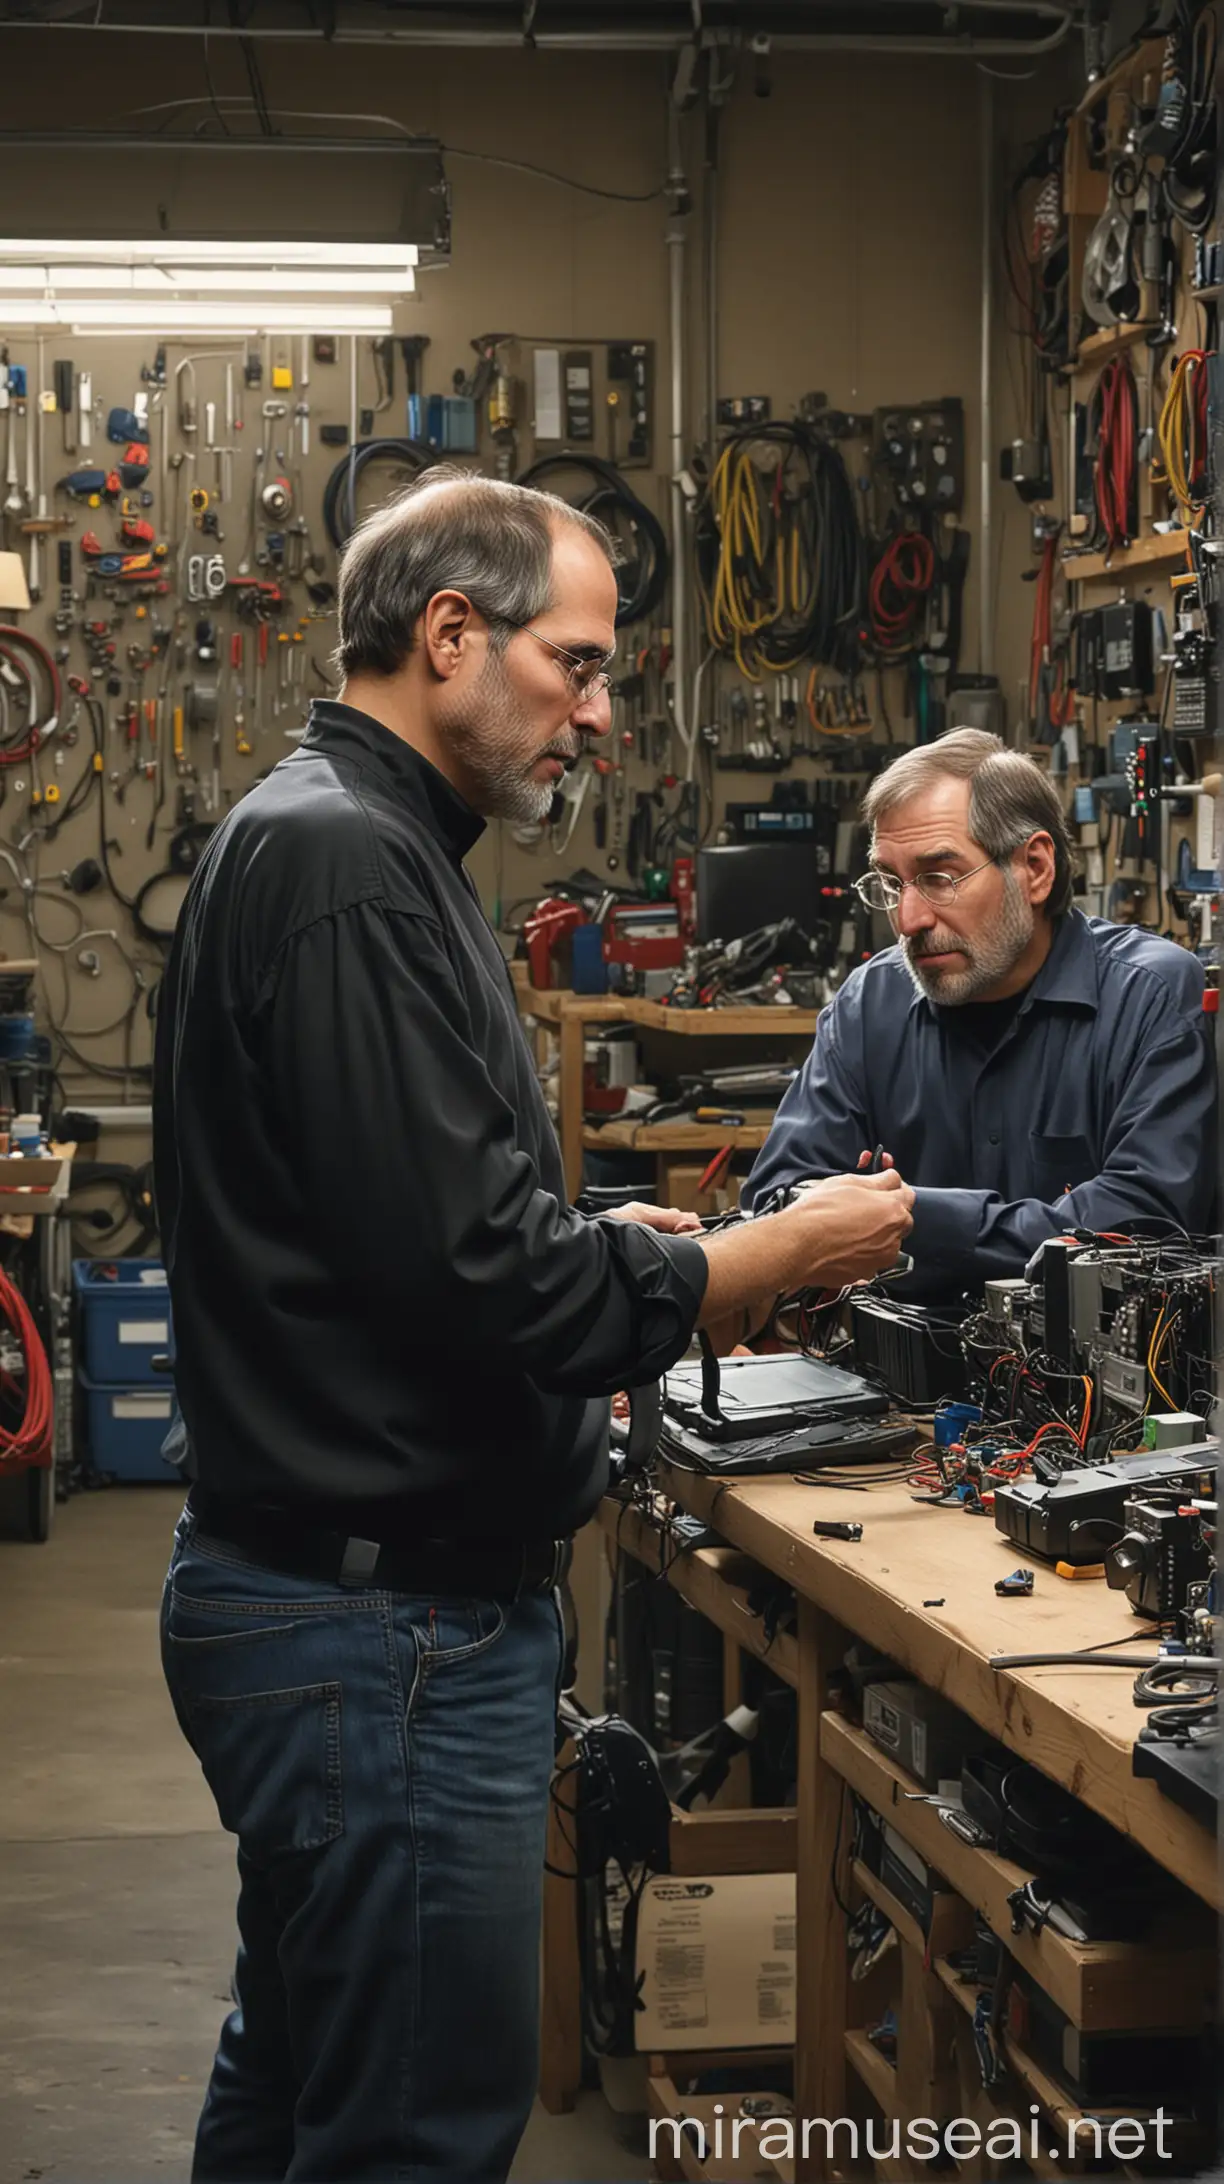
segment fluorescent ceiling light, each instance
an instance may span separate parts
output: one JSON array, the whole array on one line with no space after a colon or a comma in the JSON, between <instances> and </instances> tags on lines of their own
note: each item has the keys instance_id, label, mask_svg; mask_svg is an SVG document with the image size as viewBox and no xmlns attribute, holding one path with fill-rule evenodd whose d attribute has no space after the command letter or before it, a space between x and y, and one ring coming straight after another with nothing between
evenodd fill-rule
<instances>
[{"instance_id":1,"label":"fluorescent ceiling light","mask_svg":"<svg viewBox=\"0 0 1224 2184\"><path fill-rule=\"evenodd\" d=\"M361 270L316 269L309 266L276 270L193 268L176 261L173 265L128 267L109 264L34 264L17 266L0 263L0 292L42 296L49 300L75 295L83 297L93 293L117 293L157 297L260 294L291 295L375 296L386 299L415 292L415 276L409 268L396 273Z\"/></svg>"},{"instance_id":2,"label":"fluorescent ceiling light","mask_svg":"<svg viewBox=\"0 0 1224 2184\"><path fill-rule=\"evenodd\" d=\"M21 298L4 304L5 329L62 327L85 331L137 331L157 335L185 331L250 333L267 332L382 334L392 331L394 315L389 305L342 305L326 300L313 309L305 304L203 303L90 299L65 296L54 302Z\"/></svg>"},{"instance_id":3,"label":"fluorescent ceiling light","mask_svg":"<svg viewBox=\"0 0 1224 2184\"><path fill-rule=\"evenodd\" d=\"M322 241L258 242L243 240L187 240L171 238L102 241L58 239L29 240L0 238L0 262L112 262L120 265L141 262L191 264L247 264L273 267L293 265L375 267L397 270L415 268L419 255L416 246L394 242L379 244Z\"/></svg>"}]
</instances>

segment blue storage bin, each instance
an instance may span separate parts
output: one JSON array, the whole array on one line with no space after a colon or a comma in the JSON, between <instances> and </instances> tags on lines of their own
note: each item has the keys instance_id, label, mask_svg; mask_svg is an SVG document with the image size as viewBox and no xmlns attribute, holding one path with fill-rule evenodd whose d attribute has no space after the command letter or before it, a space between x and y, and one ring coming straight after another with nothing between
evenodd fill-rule
<instances>
[{"instance_id":1,"label":"blue storage bin","mask_svg":"<svg viewBox=\"0 0 1224 2184\"><path fill-rule=\"evenodd\" d=\"M76 1260L73 1267L74 1286L80 1309L80 1367L90 1382L128 1388L140 1384L170 1385L168 1379L154 1371L153 1358L172 1351L172 1328L168 1285L164 1268L158 1260L132 1258L116 1261Z\"/></svg>"},{"instance_id":2,"label":"blue storage bin","mask_svg":"<svg viewBox=\"0 0 1224 2184\"><path fill-rule=\"evenodd\" d=\"M174 1410L173 1384L168 1377L159 1376L159 1384L122 1387L96 1384L84 1376L78 1378L83 1407L88 1459L92 1470L128 1482L183 1482L181 1473L161 1456L161 1449L170 1428Z\"/></svg>"}]
</instances>

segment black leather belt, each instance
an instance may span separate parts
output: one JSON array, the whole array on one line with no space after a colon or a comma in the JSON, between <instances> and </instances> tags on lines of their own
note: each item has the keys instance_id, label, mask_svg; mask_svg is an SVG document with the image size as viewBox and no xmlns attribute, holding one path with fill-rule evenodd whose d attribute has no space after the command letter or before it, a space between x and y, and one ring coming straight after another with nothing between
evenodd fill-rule
<instances>
[{"instance_id":1,"label":"black leather belt","mask_svg":"<svg viewBox=\"0 0 1224 2184\"><path fill-rule=\"evenodd\" d=\"M522 1594L546 1594L561 1582L569 1568L572 1547L567 1539L500 1543L479 1541L425 1540L410 1547L373 1541L302 1521L295 1513L262 1509L211 1493L193 1483L186 1504L202 1536L234 1548L260 1564L287 1575L332 1584L423 1595L512 1600Z\"/></svg>"}]
</instances>

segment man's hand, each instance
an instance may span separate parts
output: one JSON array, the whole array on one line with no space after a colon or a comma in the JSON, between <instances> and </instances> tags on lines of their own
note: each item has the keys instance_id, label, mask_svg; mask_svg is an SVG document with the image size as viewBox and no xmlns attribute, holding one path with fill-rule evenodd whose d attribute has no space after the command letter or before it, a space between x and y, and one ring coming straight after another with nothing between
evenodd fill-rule
<instances>
[{"instance_id":1,"label":"man's hand","mask_svg":"<svg viewBox=\"0 0 1224 2184\"><path fill-rule=\"evenodd\" d=\"M637 1223L667 1234L695 1234L703 1232L701 1220L697 1214L674 1208L661 1207L641 1202L631 1202L619 1208L610 1209L605 1217Z\"/></svg>"},{"instance_id":2,"label":"man's hand","mask_svg":"<svg viewBox=\"0 0 1224 2184\"><path fill-rule=\"evenodd\" d=\"M805 1215L811 1223L812 1268L803 1285L839 1286L868 1278L893 1264L912 1225L913 1189L905 1184L892 1166L878 1173L829 1178L806 1187L787 1213Z\"/></svg>"},{"instance_id":3,"label":"man's hand","mask_svg":"<svg viewBox=\"0 0 1224 2184\"><path fill-rule=\"evenodd\" d=\"M868 1170L874 1157L872 1151L864 1151L860 1156L857 1165L859 1172ZM892 1154L884 1151L881 1156L882 1170L892 1170L895 1166Z\"/></svg>"},{"instance_id":4,"label":"man's hand","mask_svg":"<svg viewBox=\"0 0 1224 2184\"><path fill-rule=\"evenodd\" d=\"M711 1329L753 1300L810 1287L836 1287L867 1278L893 1265L912 1223L913 1191L892 1168L879 1173L829 1178L805 1186L790 1206L779 1212L712 1235L703 1240L710 1272L699 1324Z\"/></svg>"}]
</instances>

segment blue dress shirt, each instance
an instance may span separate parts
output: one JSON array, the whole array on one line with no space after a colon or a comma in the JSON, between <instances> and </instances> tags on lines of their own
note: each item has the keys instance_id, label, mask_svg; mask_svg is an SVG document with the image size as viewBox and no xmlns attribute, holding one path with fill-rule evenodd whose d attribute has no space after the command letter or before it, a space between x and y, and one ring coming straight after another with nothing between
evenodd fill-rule
<instances>
[{"instance_id":1,"label":"blue dress shirt","mask_svg":"<svg viewBox=\"0 0 1224 2184\"><path fill-rule=\"evenodd\" d=\"M1215 1217L1217 1154L1213 1019L1203 1013L1204 970L1191 953L1142 929L1087 919L1075 909L1059 920L1050 953L994 1052L987 1052L955 1007L938 1008L917 992L898 948L888 948L854 971L819 1020L812 1053L785 1098L744 1191L746 1205L785 1184L855 1170L862 1151L882 1142L916 1192L909 1294L948 1296L991 1278L1017 1275L1043 1239L1072 1229L1206 1232Z\"/></svg>"}]
</instances>

